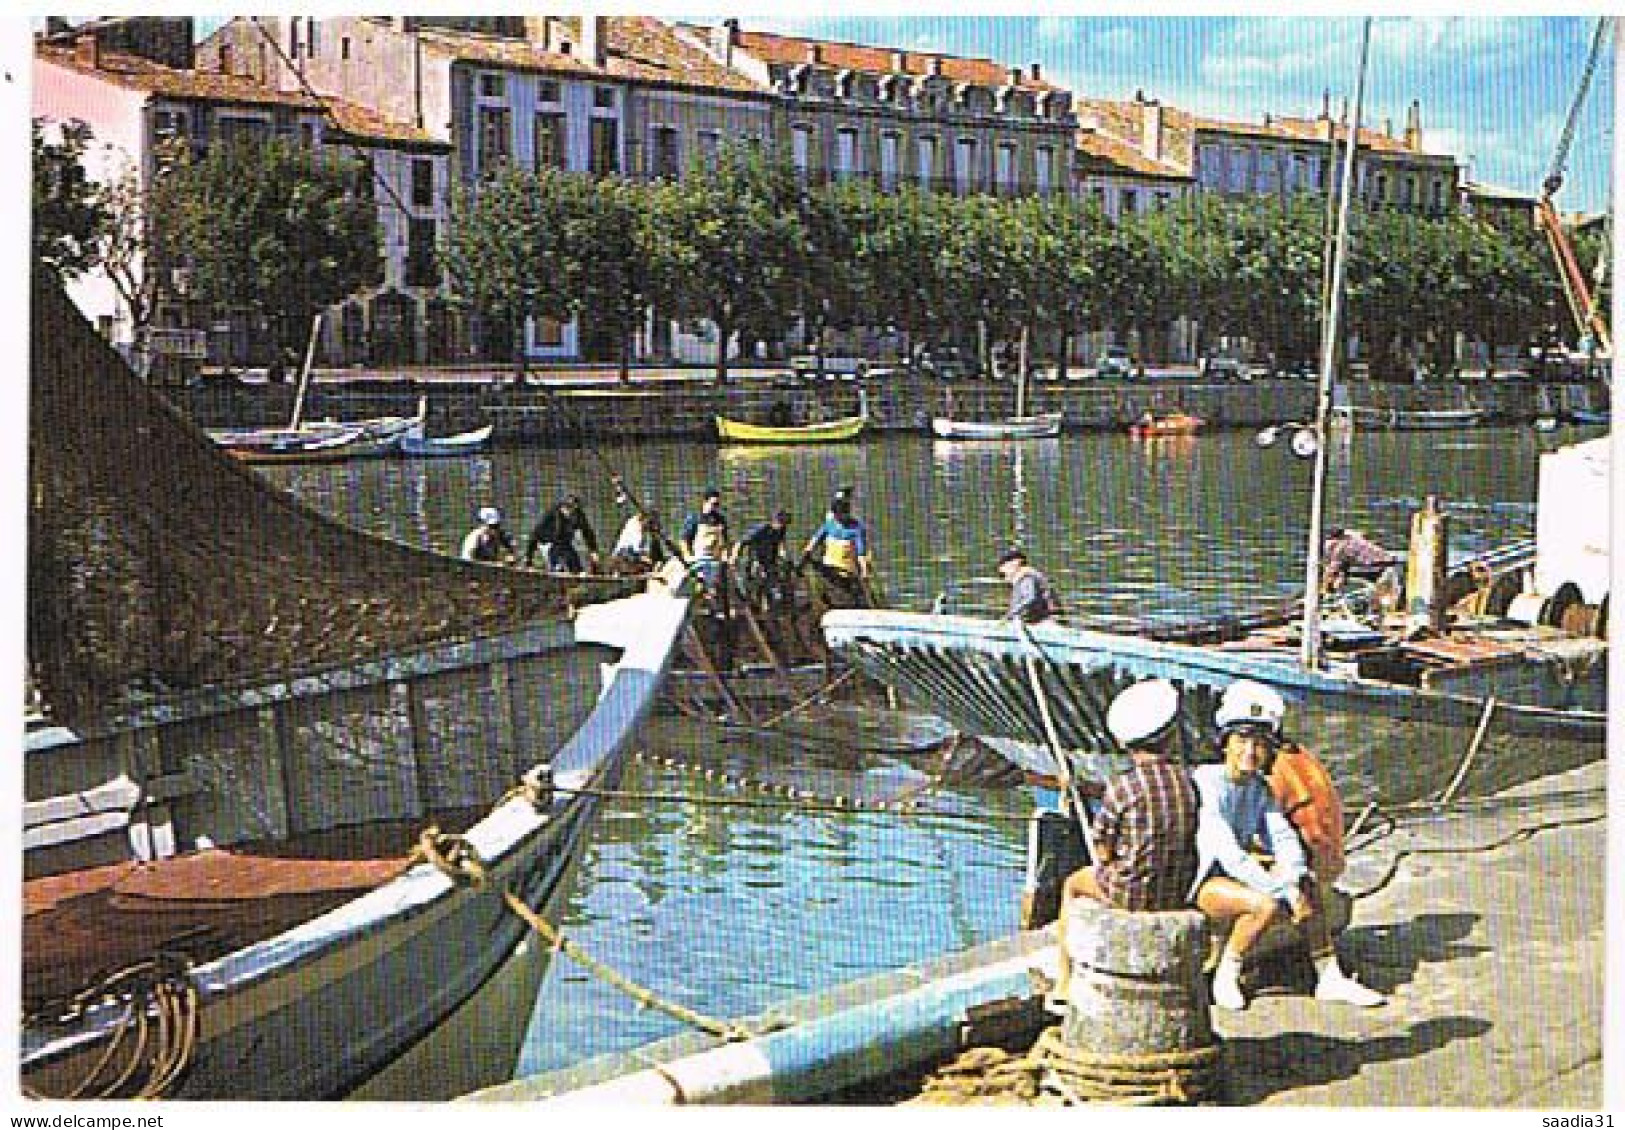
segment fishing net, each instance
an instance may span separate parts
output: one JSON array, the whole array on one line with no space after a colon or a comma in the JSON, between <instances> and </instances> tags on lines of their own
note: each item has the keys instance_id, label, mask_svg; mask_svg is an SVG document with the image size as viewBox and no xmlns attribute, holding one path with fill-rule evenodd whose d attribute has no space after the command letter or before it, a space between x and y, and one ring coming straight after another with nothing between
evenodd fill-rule
<instances>
[{"instance_id":1,"label":"fishing net","mask_svg":"<svg viewBox=\"0 0 1625 1130\"><path fill-rule=\"evenodd\" d=\"M93 730L134 709L195 689L266 682L440 643L508 630L566 614L573 592L558 578L469 564L359 533L300 504L230 457L135 376L76 310L55 280L36 275L33 288L29 456L27 659L32 692L45 715L79 730Z\"/></svg>"}]
</instances>

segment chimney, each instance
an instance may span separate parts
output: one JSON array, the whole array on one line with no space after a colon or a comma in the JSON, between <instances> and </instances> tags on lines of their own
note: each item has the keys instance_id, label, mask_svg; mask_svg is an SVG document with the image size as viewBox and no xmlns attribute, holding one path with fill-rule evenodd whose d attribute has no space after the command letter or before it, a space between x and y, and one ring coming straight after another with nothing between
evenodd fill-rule
<instances>
[{"instance_id":1,"label":"chimney","mask_svg":"<svg viewBox=\"0 0 1625 1130\"><path fill-rule=\"evenodd\" d=\"M904 51L893 51L891 57L892 71L899 73L907 73L907 53Z\"/></svg>"},{"instance_id":2,"label":"chimney","mask_svg":"<svg viewBox=\"0 0 1625 1130\"><path fill-rule=\"evenodd\" d=\"M943 73L943 59L937 55L930 58L928 66L928 73L932 76L940 77Z\"/></svg>"},{"instance_id":3,"label":"chimney","mask_svg":"<svg viewBox=\"0 0 1625 1130\"><path fill-rule=\"evenodd\" d=\"M1384 117L1383 131L1386 136L1390 138L1394 137L1393 123L1391 117Z\"/></svg>"},{"instance_id":4,"label":"chimney","mask_svg":"<svg viewBox=\"0 0 1625 1130\"><path fill-rule=\"evenodd\" d=\"M805 54L805 62L812 64L819 64L823 62L823 58L822 45L817 43L810 43L806 45Z\"/></svg>"},{"instance_id":5,"label":"chimney","mask_svg":"<svg viewBox=\"0 0 1625 1130\"><path fill-rule=\"evenodd\" d=\"M1404 144L1407 150L1414 152L1422 151L1423 140L1419 101L1413 100L1408 110L1404 134Z\"/></svg>"},{"instance_id":6,"label":"chimney","mask_svg":"<svg viewBox=\"0 0 1625 1130\"><path fill-rule=\"evenodd\" d=\"M1041 64L1036 61L1029 63L1029 72L1031 81L1037 83L1042 81Z\"/></svg>"},{"instance_id":7,"label":"chimney","mask_svg":"<svg viewBox=\"0 0 1625 1130\"><path fill-rule=\"evenodd\" d=\"M1021 84L1023 77L1023 70L1018 67L1008 69L1008 85L1015 87Z\"/></svg>"},{"instance_id":8,"label":"chimney","mask_svg":"<svg viewBox=\"0 0 1625 1130\"><path fill-rule=\"evenodd\" d=\"M1330 110L1330 99L1329 88L1323 88L1323 98L1321 111L1319 117L1321 121L1329 122L1331 117Z\"/></svg>"},{"instance_id":9,"label":"chimney","mask_svg":"<svg viewBox=\"0 0 1625 1130\"><path fill-rule=\"evenodd\" d=\"M581 15L580 20L580 46L579 57L584 61L596 67L602 67L605 62L606 36L607 18L600 15Z\"/></svg>"},{"instance_id":10,"label":"chimney","mask_svg":"<svg viewBox=\"0 0 1625 1130\"><path fill-rule=\"evenodd\" d=\"M739 23L737 19L729 18L711 30L711 47L713 55L729 68L733 65L733 53L739 38Z\"/></svg>"},{"instance_id":11,"label":"chimney","mask_svg":"<svg viewBox=\"0 0 1625 1130\"><path fill-rule=\"evenodd\" d=\"M1163 156L1164 135L1163 124L1163 107L1158 100L1148 100L1143 103L1142 114L1142 125L1143 133L1142 150L1145 156L1152 160L1160 161Z\"/></svg>"},{"instance_id":12,"label":"chimney","mask_svg":"<svg viewBox=\"0 0 1625 1130\"><path fill-rule=\"evenodd\" d=\"M74 41L74 53L75 61L81 65L93 69L100 69L100 40L95 31L79 34Z\"/></svg>"}]
</instances>

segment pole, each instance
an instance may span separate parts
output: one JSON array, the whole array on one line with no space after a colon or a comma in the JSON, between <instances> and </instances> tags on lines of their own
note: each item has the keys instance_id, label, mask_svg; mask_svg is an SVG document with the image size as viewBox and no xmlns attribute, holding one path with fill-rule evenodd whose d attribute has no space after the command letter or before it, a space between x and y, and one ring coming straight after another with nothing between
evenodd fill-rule
<instances>
[{"instance_id":1,"label":"pole","mask_svg":"<svg viewBox=\"0 0 1625 1130\"><path fill-rule=\"evenodd\" d=\"M322 314L318 313L314 316L300 374L289 427L292 430L298 430L303 418L306 396L311 376L314 353L322 322Z\"/></svg>"},{"instance_id":2,"label":"pole","mask_svg":"<svg viewBox=\"0 0 1625 1130\"><path fill-rule=\"evenodd\" d=\"M1348 129L1331 276L1329 300L1324 312L1315 432L1319 439L1315 459L1305 583L1305 605L1300 659L1304 667L1317 670L1322 664L1320 585L1326 483L1329 457L1328 429L1334 375L1339 347L1343 280L1346 267L1348 224L1354 177L1372 20L1368 16L1363 23L1354 105Z\"/></svg>"}]
</instances>

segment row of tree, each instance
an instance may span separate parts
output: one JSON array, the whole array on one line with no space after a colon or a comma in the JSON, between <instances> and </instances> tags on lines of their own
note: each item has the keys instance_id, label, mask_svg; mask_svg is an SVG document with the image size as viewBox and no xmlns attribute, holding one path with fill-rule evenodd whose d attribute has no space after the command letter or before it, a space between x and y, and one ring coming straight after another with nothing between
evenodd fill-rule
<instances>
[{"instance_id":1,"label":"row of tree","mask_svg":"<svg viewBox=\"0 0 1625 1130\"><path fill-rule=\"evenodd\" d=\"M1198 324L1205 339L1244 338L1283 367L1315 361L1326 270L1327 200L1317 196L1228 198L1196 193L1153 212L1110 220L1091 199L951 197L905 187L887 193L860 179L810 187L754 148L724 146L713 165L672 181L639 182L509 166L455 195L439 254L451 291L522 355L523 327L530 318L581 319L602 340L615 342L624 375L633 336L651 308L668 317L707 320L716 328L718 380L726 380L732 342L782 341L797 328L816 345L830 328L893 327L918 344L1029 342L1064 365L1074 335L1105 330L1147 339L1182 316ZM217 308L265 311L281 344L295 343L314 313L381 280L377 214L364 167L280 141L162 154L161 172L144 192L132 175L105 188L85 179L80 168L89 135L77 129L50 143L35 130L35 257L69 275L101 266L129 276L120 287L138 327L150 318L158 290L183 274L194 300ZM1455 364L1457 334L1495 347L1525 342L1564 322L1558 278L1532 227L1507 231L1459 213L1438 219L1378 209L1357 214L1346 288L1347 323L1376 374L1445 373ZM1593 239L1577 248L1588 271L1603 247Z\"/></svg>"}]
</instances>

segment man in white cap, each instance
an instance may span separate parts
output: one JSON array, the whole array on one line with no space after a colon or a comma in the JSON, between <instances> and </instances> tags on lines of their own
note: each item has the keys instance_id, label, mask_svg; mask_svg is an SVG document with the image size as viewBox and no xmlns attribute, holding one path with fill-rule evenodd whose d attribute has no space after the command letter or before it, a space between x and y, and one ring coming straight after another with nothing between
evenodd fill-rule
<instances>
[{"instance_id":1,"label":"man in white cap","mask_svg":"<svg viewBox=\"0 0 1625 1130\"><path fill-rule=\"evenodd\" d=\"M1201 861L1193 901L1211 920L1232 926L1213 979L1213 1002L1221 1008L1241 1011L1248 1003L1240 978L1248 953L1271 925L1287 916L1304 931L1317 972L1316 999L1371 1007L1385 1003L1385 998L1344 973L1332 944L1314 871L1299 832L1276 799L1269 780L1280 746L1285 702L1273 688L1244 679L1226 689L1215 716L1225 757L1224 764L1200 766L1193 774L1201 802L1197 843ZM1255 841L1262 844L1274 861L1267 867L1246 850ZM1340 866L1341 841L1339 816L1336 860ZM1319 869L1328 871L1332 860L1322 859Z\"/></svg>"},{"instance_id":2,"label":"man in white cap","mask_svg":"<svg viewBox=\"0 0 1625 1130\"><path fill-rule=\"evenodd\" d=\"M514 541L503 525L501 512L494 507L487 506L480 509L478 514L479 524L466 535L462 543L460 556L466 561L488 563L513 563L516 558L516 549Z\"/></svg>"},{"instance_id":3,"label":"man in white cap","mask_svg":"<svg viewBox=\"0 0 1625 1130\"><path fill-rule=\"evenodd\" d=\"M1184 909L1197 873L1196 841L1198 798L1188 770L1168 756L1179 709L1179 694L1173 684L1161 678L1136 683L1119 693L1107 710L1106 725L1115 741L1130 754L1132 765L1108 783L1092 825L1093 863L1074 872L1064 884L1057 933L1061 956L1056 995L1064 1000L1069 987L1070 967L1065 938L1068 902L1083 897L1120 910L1161 911Z\"/></svg>"}]
</instances>

